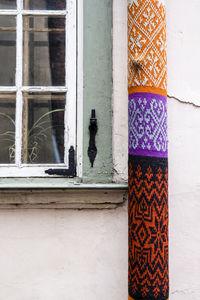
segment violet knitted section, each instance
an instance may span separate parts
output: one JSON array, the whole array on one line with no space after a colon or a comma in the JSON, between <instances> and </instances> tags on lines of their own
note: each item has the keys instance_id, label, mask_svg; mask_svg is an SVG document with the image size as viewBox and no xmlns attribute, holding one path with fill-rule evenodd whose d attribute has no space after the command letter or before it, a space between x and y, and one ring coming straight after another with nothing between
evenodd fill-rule
<instances>
[{"instance_id":1,"label":"violet knitted section","mask_svg":"<svg viewBox=\"0 0 200 300\"><path fill-rule=\"evenodd\" d=\"M166 98L160 95L147 93L135 93L129 95L129 154L134 155L138 155L158 157L168 157L167 127L167 105Z\"/></svg>"}]
</instances>

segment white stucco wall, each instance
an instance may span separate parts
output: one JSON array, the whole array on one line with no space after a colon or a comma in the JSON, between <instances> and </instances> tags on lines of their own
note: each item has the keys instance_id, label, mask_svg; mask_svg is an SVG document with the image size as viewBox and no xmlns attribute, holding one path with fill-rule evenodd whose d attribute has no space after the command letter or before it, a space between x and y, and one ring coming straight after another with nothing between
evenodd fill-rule
<instances>
[{"instance_id":1,"label":"white stucco wall","mask_svg":"<svg viewBox=\"0 0 200 300\"><path fill-rule=\"evenodd\" d=\"M88 211L58 210L30 210L0 211L0 300L7 300L88 300L127 299L126 295L127 259L127 212L126 207L108 211L96 211L92 210Z\"/></svg>"},{"instance_id":2,"label":"white stucco wall","mask_svg":"<svg viewBox=\"0 0 200 300\"><path fill-rule=\"evenodd\" d=\"M127 235L127 205L114 210L87 210L83 211L67 210L0 210L0 300L104 300L127 300L127 264L128 260ZM200 0L167 0L168 30L168 56L169 92L170 98L168 102L169 152L169 197L170 219L170 300L200 300L200 295L200 167L200 96L200 62L199 58L200 46L200 20L198 16L200 9ZM114 0L114 113L115 117L114 146L115 180L126 179L127 119L126 60L126 0ZM186 104L184 100L194 104Z\"/></svg>"},{"instance_id":3,"label":"white stucco wall","mask_svg":"<svg viewBox=\"0 0 200 300\"><path fill-rule=\"evenodd\" d=\"M170 268L171 300L195 300L200 299L200 190L200 106L200 86L199 82L200 76L200 61L199 57L200 47L200 20L199 16L200 6L200 1L194 0L187 1L185 0L167 0L168 34L168 93L170 97L168 101L169 152L169 171L170 235ZM184 103L188 102L192 104Z\"/></svg>"}]
</instances>

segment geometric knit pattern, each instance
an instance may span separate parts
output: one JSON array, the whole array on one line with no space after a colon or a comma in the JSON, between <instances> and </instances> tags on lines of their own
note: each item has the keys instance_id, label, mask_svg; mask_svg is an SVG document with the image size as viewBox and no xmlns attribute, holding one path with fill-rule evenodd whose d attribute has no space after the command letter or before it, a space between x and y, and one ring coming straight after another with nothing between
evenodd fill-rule
<instances>
[{"instance_id":1,"label":"geometric knit pattern","mask_svg":"<svg viewBox=\"0 0 200 300\"><path fill-rule=\"evenodd\" d=\"M129 74L128 79L128 84L129 88L140 87L152 87L159 88L166 91L167 85L167 70L166 65L167 61L166 54L166 31L165 10L164 6L159 3L159 1L145 0L129 0L128 9L128 33L129 37L128 44L128 70Z\"/></svg>"},{"instance_id":2,"label":"geometric knit pattern","mask_svg":"<svg viewBox=\"0 0 200 300\"><path fill-rule=\"evenodd\" d=\"M161 158L137 157L130 156L129 161L129 172L130 176L129 185L129 191L130 195L129 200L129 294L132 298L137 300L144 299L148 300L157 299L161 300L168 299L168 248L168 181L167 158Z\"/></svg>"},{"instance_id":3,"label":"geometric knit pattern","mask_svg":"<svg viewBox=\"0 0 200 300\"><path fill-rule=\"evenodd\" d=\"M129 153L133 155L155 156L160 157L167 157L167 115L166 98L160 95L144 93L135 93L129 95Z\"/></svg>"},{"instance_id":4,"label":"geometric knit pattern","mask_svg":"<svg viewBox=\"0 0 200 300\"><path fill-rule=\"evenodd\" d=\"M129 300L169 300L168 250L168 173L167 108L166 98L167 94L167 68L166 45L166 17L165 8L162 0L128 0L128 82L129 104L129 221Z\"/></svg>"}]
</instances>

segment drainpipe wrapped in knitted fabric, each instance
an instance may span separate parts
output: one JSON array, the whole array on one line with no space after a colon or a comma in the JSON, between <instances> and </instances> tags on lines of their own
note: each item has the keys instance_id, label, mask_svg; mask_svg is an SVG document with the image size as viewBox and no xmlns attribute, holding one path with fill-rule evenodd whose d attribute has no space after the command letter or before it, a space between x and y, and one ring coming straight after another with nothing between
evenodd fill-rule
<instances>
[{"instance_id":1,"label":"drainpipe wrapped in knitted fabric","mask_svg":"<svg viewBox=\"0 0 200 300\"><path fill-rule=\"evenodd\" d=\"M129 300L169 300L168 252L168 152L167 129L167 68L166 45L166 13L163 1L153 0L128 0L128 76L129 106Z\"/></svg>"}]
</instances>

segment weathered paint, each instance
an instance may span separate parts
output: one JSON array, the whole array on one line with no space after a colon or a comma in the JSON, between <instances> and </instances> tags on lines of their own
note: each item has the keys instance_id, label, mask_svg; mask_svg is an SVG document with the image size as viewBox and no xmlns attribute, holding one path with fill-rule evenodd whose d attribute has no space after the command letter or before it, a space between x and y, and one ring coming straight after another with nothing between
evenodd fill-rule
<instances>
[{"instance_id":1,"label":"weathered paint","mask_svg":"<svg viewBox=\"0 0 200 300\"><path fill-rule=\"evenodd\" d=\"M92 183L84 184L80 182L71 180L68 178L0 178L0 188L3 189L46 189L70 189L105 189L103 188L110 189L127 189L127 184L125 183Z\"/></svg>"},{"instance_id":2,"label":"weathered paint","mask_svg":"<svg viewBox=\"0 0 200 300\"><path fill-rule=\"evenodd\" d=\"M105 189L94 189L56 189L52 190L46 189L17 189L6 190L8 189L0 190L0 209L4 209L7 208L12 209L19 208L28 208L26 209L35 208L54 208L83 209L87 208L92 209L100 209L104 208L111 209L123 204L127 198L127 193L126 189Z\"/></svg>"},{"instance_id":3,"label":"weathered paint","mask_svg":"<svg viewBox=\"0 0 200 300\"><path fill-rule=\"evenodd\" d=\"M127 128L128 120L128 101L127 78L127 23L126 18L127 12L126 1L122 0L113 0L113 173L113 182L127 182L128 164L127 165L128 157L128 132Z\"/></svg>"},{"instance_id":4,"label":"weathered paint","mask_svg":"<svg viewBox=\"0 0 200 300\"><path fill-rule=\"evenodd\" d=\"M83 120L83 138L83 182L100 182L105 183L112 182L112 0L85 0L83 16L84 20L83 47L84 54L83 59L83 111L84 115ZM87 153L89 141L89 133L88 129L91 112L91 109L95 109L98 122L98 132L96 138L96 143L98 151L93 168L91 168Z\"/></svg>"}]
</instances>

